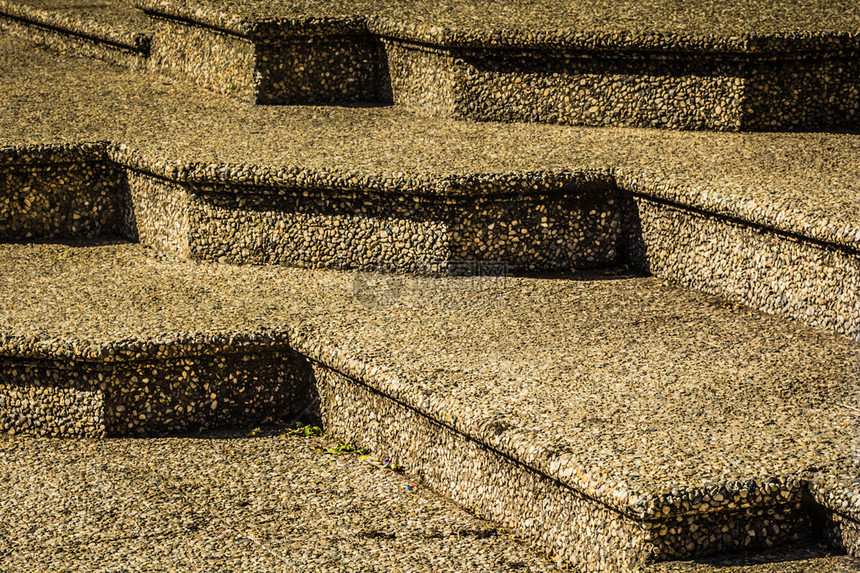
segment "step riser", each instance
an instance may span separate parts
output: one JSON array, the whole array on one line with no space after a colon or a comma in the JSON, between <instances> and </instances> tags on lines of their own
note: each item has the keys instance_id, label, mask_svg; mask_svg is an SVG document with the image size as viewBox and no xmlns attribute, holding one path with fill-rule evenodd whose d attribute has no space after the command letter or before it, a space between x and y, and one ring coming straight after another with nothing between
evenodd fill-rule
<instances>
[{"instance_id":1,"label":"step riser","mask_svg":"<svg viewBox=\"0 0 860 573\"><path fill-rule=\"evenodd\" d=\"M183 78L196 84L257 104L312 104L389 103L391 99L381 43L368 34L363 36L311 36L269 41L255 41L233 34L165 18L154 18L155 28L150 61L150 70Z\"/></svg>"},{"instance_id":2,"label":"step riser","mask_svg":"<svg viewBox=\"0 0 860 573\"><path fill-rule=\"evenodd\" d=\"M518 121L593 126L651 127L723 131L846 128L860 124L860 67L855 58L790 59L744 59L703 55L668 56L630 53L561 54L538 52L442 50L390 40L385 41L394 102L427 115L477 121Z\"/></svg>"},{"instance_id":3,"label":"step riser","mask_svg":"<svg viewBox=\"0 0 860 573\"><path fill-rule=\"evenodd\" d=\"M380 459L390 457L419 475L430 487L483 516L499 523L562 561L576 563L581 571L605 572L632 571L647 562L700 556L743 548L756 548L800 539L809 534L809 514L799 503L765 508L754 508L734 514L719 514L668 518L665 522L642 521L625 516L538 472L508 458L327 367L314 362L314 376L321 403L322 422L328 432L369 449Z\"/></svg>"},{"instance_id":4,"label":"step riser","mask_svg":"<svg viewBox=\"0 0 860 573\"><path fill-rule=\"evenodd\" d=\"M635 196L622 210L628 218L625 222L627 256L634 267L693 289L717 295L768 313L789 317L814 326L860 338L860 254L854 251L778 234L772 231Z\"/></svg>"},{"instance_id":5,"label":"step riser","mask_svg":"<svg viewBox=\"0 0 860 573\"><path fill-rule=\"evenodd\" d=\"M0 240L82 238L124 235L128 216L122 191L124 178L123 170L108 162L42 163L4 166L0 172Z\"/></svg>"},{"instance_id":6,"label":"step riser","mask_svg":"<svg viewBox=\"0 0 860 573\"><path fill-rule=\"evenodd\" d=\"M825 538L830 545L840 550L844 551L853 557L860 558L860 522L833 512L829 512L825 524Z\"/></svg>"},{"instance_id":7,"label":"step riser","mask_svg":"<svg viewBox=\"0 0 860 573\"><path fill-rule=\"evenodd\" d=\"M132 238L162 253L186 259L190 258L189 240L188 236L189 226L188 204L186 194L182 186L172 182L158 180L134 171L128 171L128 182L135 225Z\"/></svg>"},{"instance_id":8,"label":"step riser","mask_svg":"<svg viewBox=\"0 0 860 573\"><path fill-rule=\"evenodd\" d=\"M478 121L518 121L593 126L661 127L734 131L744 128L742 106L745 83L730 66L692 64L650 57L598 55L593 57L572 54L568 57L528 52L505 54L433 49L401 42L386 41L395 103L428 115Z\"/></svg>"},{"instance_id":9,"label":"step riser","mask_svg":"<svg viewBox=\"0 0 860 573\"><path fill-rule=\"evenodd\" d=\"M149 60L149 69L174 77L181 78L220 93L230 95L249 102L255 102L257 93L257 84L254 73L256 67L255 48L252 42L236 36L208 29L157 18L152 21L155 28Z\"/></svg>"},{"instance_id":10,"label":"step riser","mask_svg":"<svg viewBox=\"0 0 860 573\"><path fill-rule=\"evenodd\" d=\"M107 362L0 360L0 427L3 431L26 432L41 436L66 437L91 437L156 435L201 427L213 427L255 423L266 418L279 419L297 419L313 401L307 381L308 374L294 353L287 349L263 348L242 353L228 353L161 360Z\"/></svg>"},{"instance_id":11,"label":"step riser","mask_svg":"<svg viewBox=\"0 0 860 573\"><path fill-rule=\"evenodd\" d=\"M608 265L616 260L620 217L615 200L599 189L569 195L458 199L329 191L258 190L258 194L243 188L190 186L186 188L137 173L129 177L141 241L184 257L238 263L283 263L295 266L398 270L402 272L444 272L456 264L472 262L499 262L501 272L523 269L563 269Z\"/></svg>"},{"instance_id":12,"label":"step riser","mask_svg":"<svg viewBox=\"0 0 860 573\"><path fill-rule=\"evenodd\" d=\"M248 187L180 184L104 162L53 165L20 165L3 169L1 189L10 202L0 204L0 239L7 240L88 237L121 237L137 240L163 253L183 258L239 263L274 263L305 267L347 268L415 273L475 274L475 266L490 262L494 267L482 271L499 275L524 270L560 270L601 266L621 262L688 287L855 338L860 338L860 254L849 249L815 242L619 190L608 183L578 184L582 190L563 193L460 199L358 192L261 189L250 195Z\"/></svg>"}]
</instances>

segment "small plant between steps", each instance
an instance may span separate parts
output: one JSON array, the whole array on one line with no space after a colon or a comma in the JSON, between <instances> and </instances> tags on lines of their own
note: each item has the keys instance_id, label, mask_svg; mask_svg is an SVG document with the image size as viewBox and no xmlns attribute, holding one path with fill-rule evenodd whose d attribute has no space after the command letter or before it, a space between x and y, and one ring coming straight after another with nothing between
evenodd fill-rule
<instances>
[{"instance_id":1,"label":"small plant between steps","mask_svg":"<svg viewBox=\"0 0 860 573\"><path fill-rule=\"evenodd\" d=\"M322 436L323 432L321 428L317 426L306 425L296 428L287 431L285 435L298 436L307 438L317 436Z\"/></svg>"},{"instance_id":2,"label":"small plant between steps","mask_svg":"<svg viewBox=\"0 0 860 573\"><path fill-rule=\"evenodd\" d=\"M391 456L382 461L376 459L370 456L370 450L356 447L352 444L343 442L336 446L323 449L320 447L320 451L331 455L338 456L346 454L355 454L361 456L361 461L368 461L373 465L382 469L387 469L396 473L405 473L406 467L391 461ZM288 430L282 437L291 436L309 438L323 435L323 430L319 426L305 425Z\"/></svg>"},{"instance_id":3,"label":"small plant between steps","mask_svg":"<svg viewBox=\"0 0 860 573\"><path fill-rule=\"evenodd\" d=\"M326 448L324 452L334 455L341 455L347 453L354 453L363 456L370 454L368 450L361 449L347 443L342 443L337 446L330 448Z\"/></svg>"}]
</instances>

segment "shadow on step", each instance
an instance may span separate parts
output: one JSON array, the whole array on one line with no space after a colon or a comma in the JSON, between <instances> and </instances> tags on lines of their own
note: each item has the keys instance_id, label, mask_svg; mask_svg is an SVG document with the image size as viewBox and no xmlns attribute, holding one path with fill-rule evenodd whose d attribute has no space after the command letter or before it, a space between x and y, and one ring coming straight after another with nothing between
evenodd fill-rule
<instances>
[{"instance_id":1,"label":"shadow on step","mask_svg":"<svg viewBox=\"0 0 860 573\"><path fill-rule=\"evenodd\" d=\"M136 224L133 217L125 169L102 157L96 152L72 161L59 156L64 152L46 149L27 158L26 162L4 166L0 181L0 241L11 242L55 239L60 240L114 238L137 239Z\"/></svg>"},{"instance_id":2,"label":"shadow on step","mask_svg":"<svg viewBox=\"0 0 860 573\"><path fill-rule=\"evenodd\" d=\"M143 345L139 352L117 357L107 349L100 360L80 351L81 356L68 356L50 345L32 349L30 357L0 357L0 429L7 432L66 437L150 436L207 428L260 424L265 419L314 421L319 401L310 378L310 366L301 356L282 344L246 343L231 339L226 348L206 348L205 344L191 340L154 349Z\"/></svg>"}]
</instances>

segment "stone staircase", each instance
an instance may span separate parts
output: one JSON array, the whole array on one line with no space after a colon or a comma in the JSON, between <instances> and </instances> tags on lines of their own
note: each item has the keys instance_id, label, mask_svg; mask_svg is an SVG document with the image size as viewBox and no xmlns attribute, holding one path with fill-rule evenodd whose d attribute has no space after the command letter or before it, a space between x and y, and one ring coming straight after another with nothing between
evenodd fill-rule
<instances>
[{"instance_id":1,"label":"stone staircase","mask_svg":"<svg viewBox=\"0 0 860 573\"><path fill-rule=\"evenodd\" d=\"M495 521L560 562L582 571L666 570L840 571L858 568L851 558L779 553L781 546L827 542L834 551L860 556L860 180L857 174L860 11L853 3L758 6L724 1L677 13L661 2L570 8L549 0L524 6L506 2L429 4L278 2L0 0L0 69L4 82L0 134L0 301L0 425L5 431L59 437L151 436L205 427L248 425L272 418L321 422L327 432L403 464L432 489Z\"/></svg>"}]
</instances>

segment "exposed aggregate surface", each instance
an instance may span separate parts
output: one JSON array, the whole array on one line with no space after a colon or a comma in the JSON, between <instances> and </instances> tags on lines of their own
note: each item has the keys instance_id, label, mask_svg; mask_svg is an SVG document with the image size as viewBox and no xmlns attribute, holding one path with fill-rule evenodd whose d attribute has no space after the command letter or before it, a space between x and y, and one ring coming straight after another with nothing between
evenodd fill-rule
<instances>
[{"instance_id":1,"label":"exposed aggregate surface","mask_svg":"<svg viewBox=\"0 0 860 573\"><path fill-rule=\"evenodd\" d=\"M140 246L119 244L85 248L56 245L3 245L1 260L6 281L2 296L3 355L56 352L65 356L90 356L173 337L225 339L246 331L288 332L294 348L526 463L606 503L644 517L664 510L683 513L747 503L787 502L799 495L799 480L824 465L837 469L856 456L858 343L741 309L723 309L719 301L665 286L653 278L578 275L570 279L482 278L436 279L267 267L249 268L174 262L148 258Z\"/></svg>"},{"instance_id":2,"label":"exposed aggregate surface","mask_svg":"<svg viewBox=\"0 0 860 573\"><path fill-rule=\"evenodd\" d=\"M122 0L0 0L0 15L8 15L18 19L101 40L135 50L147 50L150 41L151 29L149 20L129 2Z\"/></svg>"},{"instance_id":3,"label":"exposed aggregate surface","mask_svg":"<svg viewBox=\"0 0 860 573\"><path fill-rule=\"evenodd\" d=\"M857 281L860 276L860 205L857 174L852 168L860 139L851 134L716 134L468 123L420 118L396 108L246 107L226 98L81 60L59 59L10 39L6 58L13 76L0 139L4 164L57 164L80 141L106 141L104 148L92 147L92 161L111 159L127 169L139 232L122 234L178 254L240 262L278 262L306 266L397 266L405 272L454 259L498 260L517 268L553 268L594 264L617 256L613 226L602 245L594 244L595 232L615 209L577 205L578 190L596 184L599 194L636 193L639 212L621 233L636 242L645 236L646 262L640 266L682 284L855 337L860 333ZM26 218L38 217L47 199L56 228L65 229L62 185L34 194ZM735 228L725 221L647 205L647 200L665 200L715 215L753 223L752 229ZM771 228L827 243L822 247L772 234ZM20 217L15 209L0 209L0 218ZM10 195L27 197L26 186ZM124 189L122 178L114 178L118 191ZM160 183L147 173L172 180Z\"/></svg>"},{"instance_id":4,"label":"exposed aggregate surface","mask_svg":"<svg viewBox=\"0 0 860 573\"><path fill-rule=\"evenodd\" d=\"M759 553L751 553L700 559L693 561L665 562L648 567L644 571L648 573L818 573L847 573L860 570L860 562L847 556L834 555L832 551L825 547L811 544L785 547Z\"/></svg>"},{"instance_id":5,"label":"exposed aggregate surface","mask_svg":"<svg viewBox=\"0 0 860 573\"><path fill-rule=\"evenodd\" d=\"M60 440L0 437L0 514L0 571L237 571L554 571L555 565L491 523L476 518L424 488L413 481L352 454L332 455L323 451L338 445L329 438L287 436L284 429L267 427L261 432L235 431L150 440Z\"/></svg>"},{"instance_id":6,"label":"exposed aggregate surface","mask_svg":"<svg viewBox=\"0 0 860 573\"><path fill-rule=\"evenodd\" d=\"M851 1L795 0L778 3L735 0L710 0L693 3L679 3L666 0L613 0L608 2L545 0L522 2L503 0L416 2L401 0L363 0L358 2L334 0L277 0L263 3L247 0L137 0L137 5L241 32L276 23L314 24L349 23L366 19L371 31L438 45L494 45L511 46L558 45L574 48L606 48L693 49L751 51L773 48L805 49L819 47L856 46L860 29L860 9Z\"/></svg>"},{"instance_id":7,"label":"exposed aggregate surface","mask_svg":"<svg viewBox=\"0 0 860 573\"><path fill-rule=\"evenodd\" d=\"M747 400L750 404L745 403L739 408L730 408L727 421L725 409L717 408L719 419L711 419L710 414L706 415L703 423L701 419L696 422L702 425L700 431L705 433L697 436L695 431L690 443L704 443L710 437L713 442L715 426L728 425L728 435L725 439L717 440L717 447L729 448L733 453L737 449L757 453L759 457L755 459L730 460L727 463L709 458L706 454L703 462L684 448L686 436L679 447L672 431L664 432L666 428L645 428L646 433L657 432L658 452L654 457L646 458L644 463L656 462L661 469L653 479L640 480L638 473L622 473L623 479L617 479L616 468L605 470L604 465L613 466L614 462L598 459L597 467L592 466L588 469L601 478L590 481L590 476L577 475L572 477L569 470L574 467L582 467L582 452L571 451L570 444L565 443L564 438L557 442L552 435L559 425L558 417L564 418L560 425L571 422L569 404L566 404L559 415L554 403L551 412L545 411L539 406L536 409L526 408L525 414L517 413L520 418L511 422L506 417L510 412L496 407L503 402L490 400L490 409L496 409L491 419L485 416L490 411L479 408L476 411L473 405L486 396L486 383L476 378L477 393L469 394L469 390L464 393L453 393L454 398L448 398L441 404L430 399L422 400L443 388L450 393L448 382L442 382L441 386L439 377L432 377L431 383L419 388L417 394L404 386L413 386L414 381L426 374L428 367L431 372L449 369L451 355L444 354L449 343L445 342L443 346L433 346L431 336L430 350L422 337L420 347L410 347L407 343L404 349L402 342L410 340L409 335L398 337L392 357L391 332L395 319L409 323L396 313L391 316L372 318L369 326L365 317L356 319L352 308L333 322L328 315L311 315L292 307L289 313L292 326L297 318L302 326L297 331L278 323L275 328L288 328L298 345L314 357L365 378L383 390L415 407L424 410L463 432L470 432L495 443L492 445L519 458L549 474L561 476L567 482L580 490L595 495L601 501L614 506L624 507L647 517L668 507L671 511L707 512L710 507L732 507L732 504L740 503L749 493L778 501L779 495L773 497L772 486L791 499L797 494L797 477L818 473L820 466L826 466L828 471L837 476L835 486L820 491L827 491L824 499L832 503L829 507L838 509L853 519L856 519L856 508L859 499L856 494L856 485L851 485L853 479L856 481L856 467L844 461L856 454L856 435L858 431L856 409L851 404L856 403L857 347L852 343L836 338L835 346L830 346L830 341L823 344L829 347L824 351L827 358L824 355L814 357L812 366L805 365L807 368L817 369L830 360L834 347L841 347L837 352L836 365L827 366L827 375L809 373L808 370L799 370L790 355L786 363L784 354L772 359L770 356L760 364L764 372L774 372L774 363L781 365L776 368L777 373L786 372L786 379L776 381L776 388L767 386L775 381L763 382L754 375L750 379L755 390L751 393L743 391L741 401ZM857 208L856 180L851 180L846 187L840 179L841 173L851 172L845 168L846 158L856 151L856 136L819 134L816 137L808 134L795 135L793 139L780 139L772 134L759 134L761 137L754 141L757 147L763 144L765 152L749 153L746 149L742 155L745 160L752 156L754 166L735 170L732 175L719 182L725 185L720 191L723 192L728 188L728 193L735 195L727 200L724 197L717 197L719 201L705 207L732 216L745 218L773 226L773 221L778 221L774 226L789 232L806 234L811 237L856 248L860 233L857 233L856 220L853 229L850 222L845 227L839 227L843 222L850 221ZM688 139L680 143L670 137L662 137L659 146L664 153L667 149L675 161L671 174L662 171L662 166L670 163L665 156L660 157L661 168L652 168L649 161L655 159L647 155L655 151L654 148L643 154L641 151L634 161L634 172L632 176L626 173L624 160L628 159L628 150L620 151L620 141L630 144L632 142L641 146L644 138L653 147L652 136L657 134L641 131L621 132L617 130L602 130L604 133L597 133L597 141L599 151L586 159L586 166L577 168L608 174L622 185L633 183L634 190L696 205L696 201L713 199L713 195L708 196L708 192L712 190L705 188L705 194L696 186L699 182L696 177L701 176L701 167L705 165L711 169L702 179L712 183L717 173L729 175L727 166L737 160L737 140L717 140L717 144L708 139ZM380 165L377 157L370 172L353 170L354 154L363 146L366 151L367 142L347 151L347 161L343 163L350 166L345 171L336 170L333 176L323 169L310 168L313 172L304 180L302 172L290 164L287 169L272 169L266 165L262 170L248 169L246 164L235 169L232 165L226 169L204 163L211 158L211 149L206 149L200 154L200 149L195 149L194 154L179 150L186 140L171 141L172 148L160 145L153 148L148 137L134 139L126 137L121 140L129 145L110 146L111 157L180 179L224 180L237 179L256 182L260 178L282 184L295 184L297 181L302 185L317 186L320 185L376 186L386 191L407 189L416 184L412 173L396 172L390 167L391 162L382 161L383 173L381 186L379 183ZM438 292L439 285L445 285L450 283L425 283L425 279L405 279L401 277L373 277L364 275L352 275L351 294L361 303L360 311L366 311L368 306L378 313L387 313L393 305L406 313L411 320L416 314L419 318L428 319L428 308L430 313L429 323L438 319L441 306L443 315L449 311L448 305L452 304L452 299L458 299L460 286L453 287L458 291L458 296L451 297L445 286L440 300L426 300L428 291ZM469 164L466 168L444 156L446 168L452 164L460 172L438 170L438 152L434 151L428 166L421 164L414 172L417 176L417 190L436 193L462 192L473 188L475 180L489 180L503 190L506 178L523 178L521 173L491 173L488 178L486 172L471 178L462 174L470 168ZM45 348L39 339L28 332L19 337L20 331L4 341L10 343L7 349L14 353L28 347L28 352L34 349L33 345L42 346L41 350L53 352L61 347L64 352L78 353L83 348L84 352L100 345L96 337L90 340L67 338L58 347L50 347L56 343L56 339ZM391 130L392 125L401 122L408 117L408 121L416 121L413 117L398 111L361 110L360 122L364 124L362 127L372 126L372 132L381 124L391 137L399 140L403 130ZM795 208L796 197L792 196L791 201L776 204L775 211L765 209L763 212L757 202L767 203L766 196L770 193L783 199L790 194L787 192L790 186L796 190L798 181L805 183L811 190L813 187L820 192L810 201L807 199L800 208L807 210L798 218L796 213L789 213L787 217L784 212ZM788 564L785 569L759 569L751 565L750 571L842 571L842 570L853 570L854 565L840 558L811 558L814 563L806 564L805 561L798 565ZM296 128L296 117L289 117L289 127L293 129L305 129L321 118L317 113L323 113L329 123L351 123L355 118L349 117L345 122L343 114L355 111L343 112L341 110L308 109L313 115L298 118L299 127ZM117 142L118 122L141 119L135 113L112 120L113 125L101 125L92 132L96 137L87 141L102 139ZM633 434L642 430L644 412L653 408L653 404L635 403L632 419L626 417L630 414L629 410L624 411L624 419L628 422L627 433ZM755 417L759 410L750 405L764 401L770 407L775 405L771 393L774 391L790 403L783 408L782 404L777 405L775 418L773 415L767 421ZM757 180L756 185L762 185L757 181L763 178L765 187L778 180L784 185L776 193L767 190L763 193L757 189L751 192L755 199L743 202L744 197L750 191L744 177L752 174ZM820 179L824 171L833 172L828 168L838 164L842 170L836 177L830 177L828 182L840 186L839 199L835 200L824 196L833 189L825 189L822 192ZM661 454L664 462L672 456L691 459L697 463L686 468L679 466L683 485L670 491L667 485L678 483L678 468L671 468L671 463L659 466ZM475 351L463 361L456 361L451 370L457 373L457 382L464 372L471 381L476 362L472 361L478 353ZM555 371L552 364L548 367L550 380L563 380L572 373L576 379L583 376L582 368L572 370L566 367ZM776 436L765 433L752 438L735 436L739 423L743 428L740 430L740 434L750 431L750 427L756 428L752 433L761 432L761 426L776 426L781 429ZM457 315L466 309L471 315L486 311L483 300L478 306L462 300L454 300ZM810 403L793 403L794 396L799 387L806 389L807 383L815 377L811 385L813 399ZM443 316L442 328L430 329L436 334L436 341L448 341L451 316ZM735 375L739 372L750 373L745 368L739 368L737 365L755 355L732 355L728 369ZM722 384L715 382L720 403L738 403L738 395L732 394L735 389L728 392L728 395L723 391ZM684 378L700 376L700 370L687 369L680 378L680 396L690 397ZM430 121L427 123L436 136L460 124ZM779 478L767 485L763 481L732 481L741 475L757 477L779 475ZM517 132L525 126L493 126L493 137L509 136L510 133L500 133L509 130ZM28 152L20 143L19 132L16 133L6 151L14 153L23 151L25 156ZM305 164L314 164L320 158L292 140L284 147L291 151L297 147L313 159ZM835 227L827 217L821 217L821 208L829 209L840 201L833 210L837 213ZM348 337L345 343L340 334L341 328L356 328L361 334L352 338ZM172 161L160 162L160 155L168 148L168 155L174 159L183 153L186 155L180 160L179 165L171 164ZM800 151L802 145L819 145L824 141L828 153L818 154L819 149ZM594 404L586 404L578 396L572 403L575 411L585 411ZM662 389L665 382L663 379L668 373L662 362L657 365L659 386ZM482 343L474 347L477 348L486 344L486 340L494 330L485 328L474 331L482 337ZM275 161L283 161L283 149L273 150L284 142L277 141L270 147L274 154L269 156L278 158ZM512 389L514 392L521 392L522 388L517 383L507 386L500 394L489 393L495 399ZM525 339L520 331L510 338L510 331L504 332L500 339L518 338L517 351ZM787 38L796 39L790 32L784 36L785 28L780 28L777 24L775 33L779 42ZM704 495L698 493L688 496L681 489L691 487L704 488L708 490ZM335 308L342 310L341 302L325 298L317 308L328 308L333 301ZM571 172L570 167L548 171L555 177L563 178ZM689 154L698 141L699 155L708 156L710 160L702 162L702 157L695 156L692 163ZM493 348L493 352L501 352L507 357L517 356L517 352L501 345L502 349ZM582 155L576 153L561 157L562 162L582 161ZM60 130L60 141L74 141L70 131ZM830 36L840 42L850 40L852 35L839 33ZM798 158L808 159L804 155L812 155L816 158L800 167L796 166ZM215 330L214 339L228 340L231 334ZM248 150L230 155L230 159L239 157L241 161L249 157ZM789 177L779 169L774 173L775 164L778 168L782 160L788 167ZM613 444L611 453L604 452L608 459L619 455L619 448ZM197 330L180 331L192 340L197 338ZM482 435L482 424L491 421L490 432ZM619 402L624 402L630 398L620 387L614 388L622 393ZM501 284L508 289L509 281L528 281L532 279L505 279ZM542 423L532 425L532 412L536 412ZM456 127L452 131L461 139L466 131ZM379 153L375 142L369 145L374 158ZM799 455L786 454L793 446L801 449ZM691 404L701 406L700 396L695 395L698 390L692 391L696 398ZM644 188L635 188L641 178L647 179ZM471 134L471 139L487 137L485 133ZM135 334L129 340L134 345L134 339L146 341L147 336L138 338ZM687 360L695 354L691 352L679 352ZM554 345L557 340L570 341L563 336L550 339ZM633 463L637 468L643 466L637 455ZM709 570L708 565L697 565L694 570ZM805 217L812 212L813 225L807 225L808 220ZM787 351L787 345L781 349L790 354L796 352L799 355L797 348ZM689 155L680 159L677 158L679 149ZM199 118L192 117L194 127L200 127ZM46 140L39 141L41 133L32 142L38 146ZM717 338L725 337L725 332L718 327ZM742 49L747 49L761 38L743 45ZM325 154L334 148L324 148L315 152ZM510 436L499 437L502 433L518 434L512 440ZM388 154L390 158L397 154L384 149L382 155ZM747 564L738 562L738 570L745 570ZM168 91L170 94L161 94L176 97L172 85ZM540 391L537 392L537 402L545 399ZM299 271L278 270L278 272L302 274ZM498 290L499 284L491 283L490 290ZM327 127L323 129L325 137L333 131ZM833 138L840 139L834 153ZM605 390L600 393L605 398L612 393ZM447 359L440 363L436 358L443 355ZM720 562L717 566L724 567L733 564ZM542 374L547 370L545 362L540 369ZM537 171L544 176L543 163ZM343 151L343 141L337 146L338 151ZM195 104L196 112L201 113L200 104ZM683 173L685 169L695 173L694 176ZM414 150L409 148L409 157L415 156ZM339 279L342 292L350 289L343 288L342 279ZM657 180L657 184L647 180L651 176ZM712 386L707 383L704 386L710 393ZM522 369L520 365L513 370L518 374ZM691 201L688 187L694 189ZM620 419L613 419L613 425L619 425ZM609 486L602 479L609 475ZM589 490L600 481L600 488ZM812 337L826 336L807 332ZM519 449L522 444L528 444L528 449ZM623 368L628 373L629 364L625 363ZM527 176L534 176L534 171L527 171ZM168 332L164 340L169 340L172 334ZM609 377L618 380L614 371ZM503 404L510 405L509 395ZM666 448L665 435L671 444ZM648 492L646 495L637 497L637 493ZM666 180L670 182L667 190L664 186ZM469 347L468 336L465 337L466 347ZM700 410L693 417L704 415ZM688 570L678 563L679 570ZM538 432L543 436L540 439L535 439ZM765 38L766 42L774 41L774 38ZM737 49L738 45L732 44L730 49ZM166 334L163 332L156 334L156 338ZM545 347L550 345L544 340L541 341ZM661 423L666 423L668 428L668 416ZM349 310L354 303L346 303ZM845 240L845 230L847 229L848 241ZM673 336L679 336L677 331L672 331ZM417 156L423 156L420 147ZM51 255L55 264L57 255ZM841 20L836 23L842 25L846 20ZM485 284L478 289L483 293ZM850 22L850 9L846 13ZM91 101L78 108L89 106ZM160 138L166 137L163 132L159 134ZM606 491L618 486L616 491ZM490 363L499 364L494 358ZM679 383L677 376L672 383ZM621 431L613 438L620 438ZM811 182L817 178L817 186ZM767 319L759 319L768 325ZM589 347L590 352L595 350L594 346ZM828 411L823 417L820 411ZM417 303L418 309L415 308L417 298L421 301ZM819 138L813 142L809 137ZM737 337L735 329L730 332ZM617 408L612 416L619 414ZM413 293L404 295L404 290ZM644 442L637 445L645 448ZM283 312L283 308L278 309L277 313ZM819 341L806 343L821 344ZM128 98L128 92L121 94ZM714 154L721 158L714 160ZM677 171L683 171L679 178ZM747 344L743 334L740 337ZM550 434L550 440L543 439ZM857 524L854 522L854 530L857 530ZM775 567L772 564L761 567ZM73 110L72 115L81 110ZM604 363L600 365L606 372ZM547 417L551 418L547 427ZM595 156L599 161L592 162ZM472 284L465 289L471 290ZM788 143L788 152L784 151ZM541 151L539 145L535 151ZM849 218L843 218L847 212ZM404 304L404 298L410 300ZM493 313L498 319L499 313ZM653 416L654 412L649 412L649 416ZM594 143L592 138L587 143ZM465 295L468 300L472 295ZM413 370L411 365L418 365ZM743 172L739 177L737 171ZM653 280L653 279L636 279L637 280ZM412 340L417 340L419 337L413 337ZM831 400L842 400L834 403ZM597 327L604 324L598 322ZM458 348L457 352L461 352L462 348ZM794 328L786 325L789 330ZM536 357L530 356L529 361ZM533 378L530 385L534 386ZM140 97L140 94L135 94L135 97ZM404 327L409 330L409 324ZM576 340L581 343L581 337ZM699 380L693 386L702 382ZM631 425L636 427L631 431ZM767 24L762 27L768 29ZM44 91L40 95L47 95ZM204 161L199 160L202 155ZM264 330L270 326L266 324ZM614 360L618 354L613 355ZM502 157L507 162L507 157ZM800 435L800 440L795 439ZM742 38L746 42L748 38ZM486 354L486 348L482 350Z\"/></svg>"},{"instance_id":8,"label":"exposed aggregate surface","mask_svg":"<svg viewBox=\"0 0 860 573\"><path fill-rule=\"evenodd\" d=\"M406 2L205 2L141 1L137 13L123 0L88 5L64 0L35 0L21 4L7 1L0 8L17 20L4 23L12 33L61 50L90 55L136 69L144 67L257 104L396 103L424 115L481 121L520 121L577 125L742 131L857 129L860 113L860 88L858 84L856 7L797 1L777 8L724 1L683 7L659 1L644 8L625 1L597 10L589 4L484 2L468 3L455 0L441 5ZM151 58L133 58L113 48L124 45ZM76 41L77 36L105 40L105 45ZM53 34L48 28L68 31Z\"/></svg>"},{"instance_id":9,"label":"exposed aggregate surface","mask_svg":"<svg viewBox=\"0 0 860 573\"><path fill-rule=\"evenodd\" d=\"M855 167L860 137L853 134L809 133L700 133L631 129L599 129L523 124L477 124L417 117L397 108L249 107L207 92L73 58L60 58L16 40L5 39L0 52L6 96L0 104L0 147L11 153L27 146L35 154L39 145L102 141L112 142L113 157L121 163L182 181L211 181L313 188L364 189L401 193L491 193L522 188L523 182L541 189L556 189L585 175L608 177L625 189L855 249L860 246L860 184Z\"/></svg>"}]
</instances>

